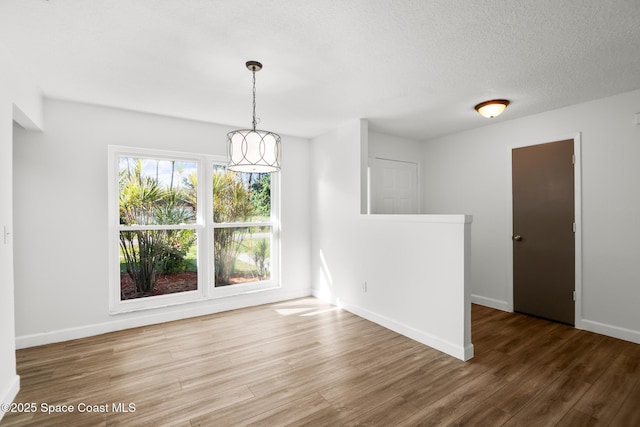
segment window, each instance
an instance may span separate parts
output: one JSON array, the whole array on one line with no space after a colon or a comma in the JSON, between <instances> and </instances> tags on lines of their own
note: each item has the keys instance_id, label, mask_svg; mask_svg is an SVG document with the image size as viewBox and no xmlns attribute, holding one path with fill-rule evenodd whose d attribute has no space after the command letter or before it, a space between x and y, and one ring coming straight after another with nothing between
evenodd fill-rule
<instances>
[{"instance_id":1,"label":"window","mask_svg":"<svg viewBox=\"0 0 640 427\"><path fill-rule=\"evenodd\" d=\"M213 236L213 244L214 284L217 294L222 295L237 293L236 287L247 291L261 288L263 282L271 282L277 264L273 262L277 253L274 235L277 227L272 189L274 178L270 173L244 173L228 171L224 165L214 161L212 165L211 192L213 196L211 217Z\"/></svg>"},{"instance_id":2,"label":"window","mask_svg":"<svg viewBox=\"0 0 640 427\"><path fill-rule=\"evenodd\" d=\"M207 156L110 146L109 152L110 164L109 215L111 235L110 265L111 312L121 312L181 303L272 288L278 285L278 258L277 177L267 173L238 173L227 170L223 159Z\"/></svg>"}]
</instances>

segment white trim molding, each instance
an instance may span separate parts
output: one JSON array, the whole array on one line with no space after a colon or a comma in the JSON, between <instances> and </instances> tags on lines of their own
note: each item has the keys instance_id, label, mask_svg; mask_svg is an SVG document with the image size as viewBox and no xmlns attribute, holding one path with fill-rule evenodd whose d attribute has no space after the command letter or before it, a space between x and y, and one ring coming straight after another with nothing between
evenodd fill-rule
<instances>
[{"instance_id":1,"label":"white trim molding","mask_svg":"<svg viewBox=\"0 0 640 427\"><path fill-rule=\"evenodd\" d=\"M464 347L450 342L387 317L355 305L350 304L342 301L340 305L343 309L395 332L419 342L427 346L438 350L463 361L471 359L474 355L474 346L470 343Z\"/></svg>"},{"instance_id":2,"label":"white trim molding","mask_svg":"<svg viewBox=\"0 0 640 427\"><path fill-rule=\"evenodd\" d=\"M9 404L13 402L17 395L20 389L20 375L14 375L10 380L6 388L0 392L0 406L4 406L4 404ZM1 408L0 411L0 419L1 421L5 413Z\"/></svg>"},{"instance_id":3,"label":"white trim molding","mask_svg":"<svg viewBox=\"0 0 640 427\"><path fill-rule=\"evenodd\" d=\"M508 302L478 295L472 294L471 297L471 301L472 303L500 310L510 312L514 310L511 310Z\"/></svg>"},{"instance_id":4,"label":"white trim molding","mask_svg":"<svg viewBox=\"0 0 640 427\"><path fill-rule=\"evenodd\" d=\"M581 329L592 332L635 343L640 344L640 331L610 325L590 320L582 319L579 329Z\"/></svg>"},{"instance_id":5,"label":"white trim molding","mask_svg":"<svg viewBox=\"0 0 640 427\"><path fill-rule=\"evenodd\" d=\"M174 305L172 311L152 314L126 319L114 319L113 321L93 324L77 327L27 335L16 337L16 349L20 349L93 336L121 330L201 316L238 309L307 297L311 295L311 289L285 292L279 288L257 291L239 296L213 299L204 302L187 305Z\"/></svg>"}]
</instances>

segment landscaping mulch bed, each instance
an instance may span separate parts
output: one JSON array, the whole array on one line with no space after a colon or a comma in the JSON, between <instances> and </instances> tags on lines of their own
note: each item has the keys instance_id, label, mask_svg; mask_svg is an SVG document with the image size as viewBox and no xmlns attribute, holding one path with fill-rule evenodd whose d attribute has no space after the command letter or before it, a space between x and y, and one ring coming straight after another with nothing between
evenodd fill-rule
<instances>
[{"instance_id":1,"label":"landscaping mulch bed","mask_svg":"<svg viewBox=\"0 0 640 427\"><path fill-rule=\"evenodd\" d=\"M161 274L151 294L137 294L134 283L128 274L123 272L121 275L121 300L125 300L151 296L155 296L181 292L197 290L197 272L188 272L168 274ZM255 281L256 276L244 276L239 275L231 277L229 284L224 286Z\"/></svg>"},{"instance_id":2,"label":"landscaping mulch bed","mask_svg":"<svg viewBox=\"0 0 640 427\"><path fill-rule=\"evenodd\" d=\"M134 283L127 273L121 273L121 300L133 299L142 297L163 295L173 293L188 291L192 291L197 289L197 272L182 272L184 273L165 274L161 274L151 294L137 294Z\"/></svg>"}]
</instances>

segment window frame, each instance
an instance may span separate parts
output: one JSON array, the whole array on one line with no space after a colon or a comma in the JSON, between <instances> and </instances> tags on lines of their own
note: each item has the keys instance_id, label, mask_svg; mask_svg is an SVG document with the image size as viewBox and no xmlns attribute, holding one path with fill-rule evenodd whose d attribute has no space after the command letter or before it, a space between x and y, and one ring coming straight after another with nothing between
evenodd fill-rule
<instances>
[{"instance_id":1,"label":"window frame","mask_svg":"<svg viewBox=\"0 0 640 427\"><path fill-rule=\"evenodd\" d=\"M213 165L226 165L226 157L220 156L125 146L108 145L108 230L109 310L111 314L116 314L214 299L280 288L280 178L278 173L271 173L271 216L267 222L214 223L212 183L214 169ZM196 192L197 202L196 221L192 224L170 225L146 225L124 226L119 223L119 158L124 157L187 161L196 163L198 184ZM125 300L121 300L119 236L122 230L157 230L160 229L195 229L197 241L197 290ZM215 287L214 242L214 228L219 227L241 227L258 226L271 226L270 278L266 280Z\"/></svg>"},{"instance_id":2,"label":"window frame","mask_svg":"<svg viewBox=\"0 0 640 427\"><path fill-rule=\"evenodd\" d=\"M211 188L207 189L205 197L208 209L207 217L211 225L207 227L207 241L211 242L211 252L209 260L213 260L213 241L215 228L242 227L260 226L269 225L271 229L271 245L270 249L271 259L271 269L270 280L256 281L223 286L215 286L215 267L214 262L210 262L209 271L211 294L211 298L218 298L261 291L280 287L280 184L280 173L271 173L271 215L269 221L226 222L220 223L214 222L213 205L213 192ZM212 185L213 165L227 165L227 159L222 156L206 156L209 162L207 168L210 174L207 178L207 185Z\"/></svg>"}]
</instances>

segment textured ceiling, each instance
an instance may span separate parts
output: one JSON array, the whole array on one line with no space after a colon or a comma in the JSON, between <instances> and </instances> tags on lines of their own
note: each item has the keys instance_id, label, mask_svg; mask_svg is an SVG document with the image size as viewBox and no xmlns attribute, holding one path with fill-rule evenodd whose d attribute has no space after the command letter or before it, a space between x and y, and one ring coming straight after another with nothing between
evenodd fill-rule
<instances>
[{"instance_id":1,"label":"textured ceiling","mask_svg":"<svg viewBox=\"0 0 640 427\"><path fill-rule=\"evenodd\" d=\"M257 115L262 121L257 127L285 134L312 137L327 132L348 119L367 118L375 131L422 140L640 88L640 0L553 0L517 1L473 0L226 0L1 0L0 5L0 40L42 89L45 96L244 127L251 125L251 74L244 66L245 60L260 60L265 66L257 75ZM503 115L490 122L472 111L474 104L492 98L507 98L513 102Z\"/></svg>"}]
</instances>

